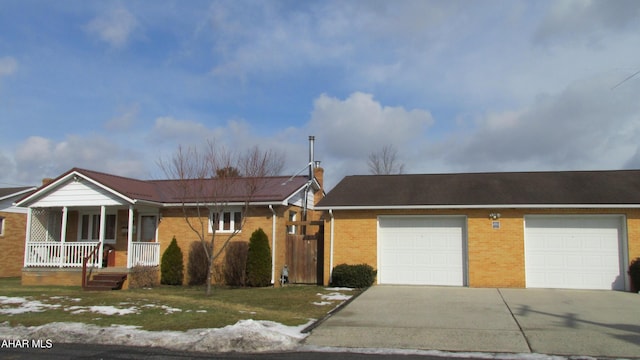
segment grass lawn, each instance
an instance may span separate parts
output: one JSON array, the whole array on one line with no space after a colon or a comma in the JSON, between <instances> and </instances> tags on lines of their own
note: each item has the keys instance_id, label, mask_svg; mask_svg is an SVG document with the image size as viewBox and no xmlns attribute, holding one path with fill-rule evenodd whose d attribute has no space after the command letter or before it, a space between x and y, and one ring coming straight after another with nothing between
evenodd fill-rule
<instances>
[{"instance_id":1,"label":"grass lawn","mask_svg":"<svg viewBox=\"0 0 640 360\"><path fill-rule=\"evenodd\" d=\"M80 287L46 286L21 286L19 278L0 279L0 323L8 322L12 326L20 325L33 326L54 322L79 322L101 326L122 325L134 325L150 331L167 330L182 331L199 328L220 328L244 319L267 320L293 326L304 324L311 319L319 319L345 300L322 297L322 295L341 293L348 296L357 294L357 290L330 290L317 286L289 286L282 288L231 288L217 287L212 290L212 295L207 297L203 287L162 286L151 289L137 289L102 292L83 291ZM29 303L19 303L25 298ZM30 307L32 311L21 312Z\"/></svg>"}]
</instances>

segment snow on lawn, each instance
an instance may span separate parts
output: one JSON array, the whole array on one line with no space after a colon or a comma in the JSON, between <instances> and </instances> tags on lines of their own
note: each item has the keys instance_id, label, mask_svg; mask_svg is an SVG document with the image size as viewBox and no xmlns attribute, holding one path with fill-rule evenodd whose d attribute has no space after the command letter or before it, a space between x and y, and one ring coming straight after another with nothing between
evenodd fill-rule
<instances>
[{"instance_id":1,"label":"snow on lawn","mask_svg":"<svg viewBox=\"0 0 640 360\"><path fill-rule=\"evenodd\" d=\"M316 320L310 320L306 324L298 326L287 326L271 321L242 320L234 324L223 328L195 329L184 331L147 331L135 326L114 325L107 327L75 322L60 322L28 327L20 325L11 327L8 322L0 323L0 339L48 339L54 343L77 343L116 344L136 346L158 347L177 350L212 352L226 352L231 351L246 352L287 351L299 348L303 339L309 334L301 332ZM0 314L10 315L28 312L42 312L51 309L60 309L76 314L90 312L108 316L119 316L138 313L147 308L158 308L169 314L184 311L177 308L149 303L145 304L123 302L116 306L95 306L65 305L57 304L63 300L76 302L76 299L53 296L41 301L28 298L0 296ZM342 294L338 291L348 291L352 289L329 288L330 294L318 294L322 301L314 304L327 305L348 300L352 296ZM197 312L206 312L206 310L197 310Z\"/></svg>"},{"instance_id":2,"label":"snow on lawn","mask_svg":"<svg viewBox=\"0 0 640 360\"><path fill-rule=\"evenodd\" d=\"M106 306L80 306L76 305L72 306L65 306L58 304L50 304L35 300L31 300L27 298L17 297L12 297L0 296L0 314L12 315L30 312L43 312L49 309L55 309L60 308L65 311L69 311L73 314L77 314L89 312L105 315L126 315L139 313L140 309L135 306L124 307ZM165 314L170 314L183 311L182 309L174 308L165 305L145 304L143 308L159 308L164 310ZM51 300L64 300L77 301L80 299L67 298L56 296L48 298ZM128 303L120 303L124 305Z\"/></svg>"},{"instance_id":3,"label":"snow on lawn","mask_svg":"<svg viewBox=\"0 0 640 360\"><path fill-rule=\"evenodd\" d=\"M5 322L0 325L0 339L49 339L54 343L79 343L112 344L116 343L120 345L158 347L176 350L211 352L228 352L232 351L243 352L284 351L296 349L300 342L306 335L301 332L314 321L298 326L287 326L269 321L241 320L235 324L217 329L194 329L183 332L177 331L149 331L141 330L134 326L113 325L109 327L102 327L81 323L51 323L40 326L27 327L21 326L11 327Z\"/></svg>"}]
</instances>

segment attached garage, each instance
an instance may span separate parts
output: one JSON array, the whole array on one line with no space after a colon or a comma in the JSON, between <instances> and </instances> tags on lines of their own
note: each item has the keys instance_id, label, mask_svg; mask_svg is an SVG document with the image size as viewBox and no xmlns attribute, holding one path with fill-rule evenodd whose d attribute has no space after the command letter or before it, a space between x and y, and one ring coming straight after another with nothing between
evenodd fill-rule
<instances>
[{"instance_id":1,"label":"attached garage","mask_svg":"<svg viewBox=\"0 0 640 360\"><path fill-rule=\"evenodd\" d=\"M326 235L326 279L331 277L331 269L340 264L368 264L377 269L377 284L403 284L459 286L501 288L554 288L631 290L631 282L627 272L630 261L640 257L640 170L596 171L506 172L432 174L358 175L344 177L317 205L316 210L327 210L325 218L328 223Z\"/></svg>"},{"instance_id":2,"label":"attached garage","mask_svg":"<svg viewBox=\"0 0 640 360\"><path fill-rule=\"evenodd\" d=\"M585 215L581 216L559 215L536 216L530 215L525 217L525 262L526 284L527 288L557 288L625 290L624 256L625 240L625 217L617 215Z\"/></svg>"},{"instance_id":3,"label":"attached garage","mask_svg":"<svg viewBox=\"0 0 640 360\"><path fill-rule=\"evenodd\" d=\"M383 284L431 285L465 286L466 276L465 260L466 218L462 216L379 216L378 221L378 283Z\"/></svg>"}]
</instances>

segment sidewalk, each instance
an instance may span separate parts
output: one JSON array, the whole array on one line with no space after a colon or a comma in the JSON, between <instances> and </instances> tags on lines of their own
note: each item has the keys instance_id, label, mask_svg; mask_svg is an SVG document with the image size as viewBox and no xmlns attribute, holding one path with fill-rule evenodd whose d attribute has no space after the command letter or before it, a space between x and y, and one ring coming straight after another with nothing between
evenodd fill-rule
<instances>
[{"instance_id":1,"label":"sidewalk","mask_svg":"<svg viewBox=\"0 0 640 360\"><path fill-rule=\"evenodd\" d=\"M587 291L524 289L487 289L444 287L394 286L374 286L316 328L306 340L307 345L317 346L363 348L393 348L466 352L531 353L562 355L579 355L634 358L640 357L640 295L610 291Z\"/></svg>"}]
</instances>

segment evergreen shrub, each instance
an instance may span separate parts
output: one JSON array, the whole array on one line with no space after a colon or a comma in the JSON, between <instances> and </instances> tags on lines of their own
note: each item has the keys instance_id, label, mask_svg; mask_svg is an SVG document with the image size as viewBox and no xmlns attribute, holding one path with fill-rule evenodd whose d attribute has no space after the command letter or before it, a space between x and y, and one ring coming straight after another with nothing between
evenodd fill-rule
<instances>
[{"instance_id":1,"label":"evergreen shrub","mask_svg":"<svg viewBox=\"0 0 640 360\"><path fill-rule=\"evenodd\" d=\"M247 281L247 285L254 287L263 287L271 285L271 253L267 235L261 228L260 228L252 233L249 244L246 267Z\"/></svg>"},{"instance_id":2,"label":"evergreen shrub","mask_svg":"<svg viewBox=\"0 0 640 360\"><path fill-rule=\"evenodd\" d=\"M161 264L161 284L170 285L182 285L183 281L184 264L183 263L183 254L177 243L175 236L174 236L169 246L162 255Z\"/></svg>"}]
</instances>

